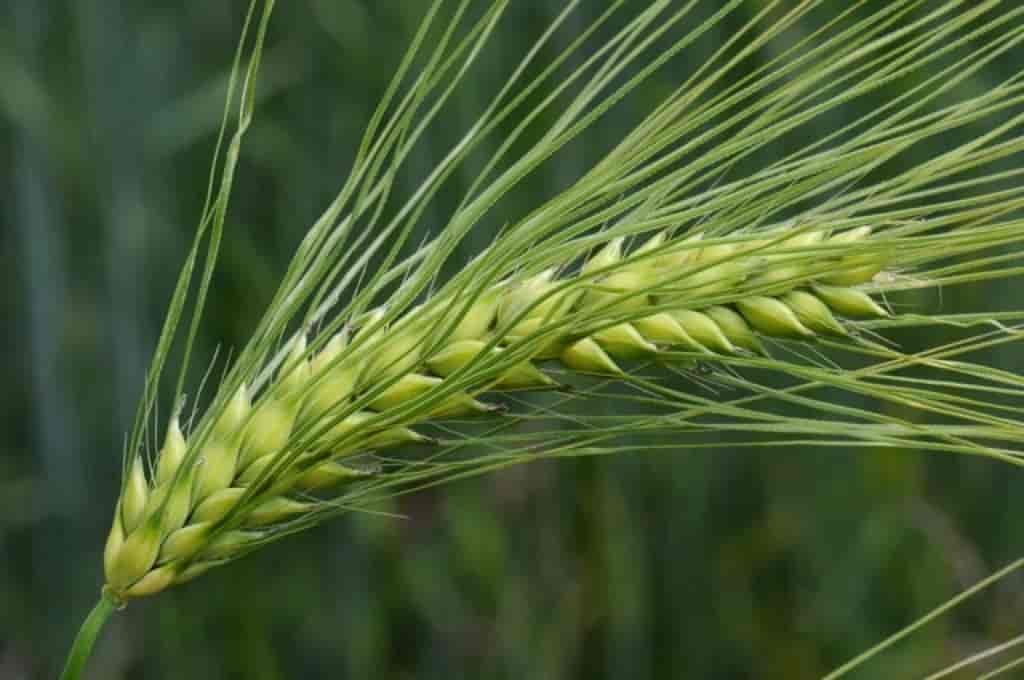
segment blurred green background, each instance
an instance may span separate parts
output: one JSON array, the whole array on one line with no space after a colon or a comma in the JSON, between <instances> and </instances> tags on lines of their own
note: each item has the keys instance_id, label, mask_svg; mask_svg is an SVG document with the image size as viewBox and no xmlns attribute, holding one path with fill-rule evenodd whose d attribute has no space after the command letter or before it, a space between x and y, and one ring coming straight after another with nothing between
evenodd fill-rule
<instances>
[{"instance_id":1,"label":"blurred green background","mask_svg":"<svg viewBox=\"0 0 1024 680\"><path fill-rule=\"evenodd\" d=\"M392 507L409 518L349 517L307 532L117 614L103 636L90 669L92 678L579 678L626 677L802 678L819 676L1024 551L1018 474L994 463L892 450L850 452L806 449L685 450L667 454L634 450L614 458L538 463L408 497ZM173 282L199 213L229 66L246 4L236 1L8 0L0 4L0 315L4 341L0 377L0 680L53 676L101 583L101 552L118 486L120 452ZM294 245L341 185L361 132L426 4L407 0L279 2L259 89L260 107L242 161L221 262L199 352L241 345L273 292ZM872 663L861 677L912 677L1019 632L1024 609L1024 582L1015 575ZM763 3L751 2L536 174L501 210L520 216L586 168ZM494 93L494 85L562 6L558 1L514 0L487 53L412 159L399 193L427 172ZM1002 283L943 291L942 310L989 309L1019 304L1019 289ZM435 230L480 166L469 164L423 220L421 237ZM999 60L964 83L960 95L984 90L1020 68L1020 53ZM893 89L814 121L808 130L828 131L893 94ZM563 47L606 3L588 0L555 41ZM976 359L1020 372L1024 356L1010 345ZM942 341L941 332L898 337L907 350ZM480 229L466 245L470 253L494 236ZM911 301L936 310L936 297ZM818 23L839 6L826 3Z\"/></svg>"}]
</instances>

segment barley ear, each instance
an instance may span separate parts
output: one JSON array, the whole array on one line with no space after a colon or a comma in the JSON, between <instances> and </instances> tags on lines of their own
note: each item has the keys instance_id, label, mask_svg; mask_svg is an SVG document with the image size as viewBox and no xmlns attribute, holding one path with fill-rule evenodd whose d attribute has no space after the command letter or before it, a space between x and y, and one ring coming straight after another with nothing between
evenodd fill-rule
<instances>
[{"instance_id":1,"label":"barley ear","mask_svg":"<svg viewBox=\"0 0 1024 680\"><path fill-rule=\"evenodd\" d=\"M254 0L229 82L228 107L239 103L236 134L213 164L209 198L171 302L128 443L124 477L104 551L105 586L99 622L115 600L152 595L338 512L526 459L612 450L634 427L666 433L724 433L722 445L735 446L746 432L780 437L772 444L813 440L836 445L922 446L1020 462L1004 443L1021 439L1002 404L993 416L978 388L966 399L929 398L928 389L954 381L895 377L890 371L918 367L909 355L876 363L871 373L818 370L800 395L743 377L744 368L773 369L796 379L813 369L767 356L762 339L806 343L820 339L864 352L869 362L891 350L867 346L862 336L885 324L848 321L888 316L880 301L902 269L920 271L923 287L1009 276L1002 253L970 258L1024 240L1016 215L1024 200L1000 184L1010 175L960 176L1024 148L1009 132L1019 117L961 144L958 131L1021 103L1013 80L939 110L922 109L945 85L909 93L833 134L802 140L802 124L893 82L931 77L924 68L938 55L946 75L981 66L1024 35L985 13L935 11L891 40L882 34L909 16L917 1L814 28L822 46L794 42L751 71L768 40L799 32L803 15L822 2L771 3L742 29L576 180L505 227L464 267L452 258L498 215L490 209L529 186L520 183L666 64L673 62L743 3L731 2L674 38L668 29L685 24L691 3L645 2L608 35L602 22L631 4L617 1L528 86L517 80L544 43L542 39L486 111L409 197L396 201L413 150L487 41L509 0L475 11L467 2L435 2L357 152L348 181L301 242L256 330L226 368L212 405L186 434L174 414L151 470L148 455L167 360L182 349L174 397L180 402L219 253L242 138L253 121L254 86L273 0L266 1L255 40L247 40ZM637 391L630 406L656 403L657 417L581 417L552 398L519 433L487 423L461 441L459 424L433 423L446 432L444 443L424 435L432 420L496 413L494 390L554 387L550 363ZM712 397L662 388L632 368L633 361L687 362L694 356L723 365L722 379L750 393ZM496 140L495 157L447 215L433 238L408 251L443 185ZM817 400L818 385L848 389L854 379L858 389L900 406L878 416ZM1004 37L964 56L925 48L946 31L1004 31ZM954 356L974 348L965 343L926 361L928 370L956 367L956 381L970 379ZM924 426L898 412L914 407L965 421ZM771 411L771 400L824 414L821 422ZM575 62L550 98L533 89ZM941 151L903 171L897 167L936 140ZM465 442L487 444L484 456L461 450ZM556 120L532 142L533 125ZM769 154L791 142L797 145L775 160ZM545 430L545 423L561 418L571 426ZM587 55L593 37L609 40ZM251 43L252 58L243 66L240 56ZM418 447L439 447L417 460ZM911 314L894 323L919 323Z\"/></svg>"}]
</instances>

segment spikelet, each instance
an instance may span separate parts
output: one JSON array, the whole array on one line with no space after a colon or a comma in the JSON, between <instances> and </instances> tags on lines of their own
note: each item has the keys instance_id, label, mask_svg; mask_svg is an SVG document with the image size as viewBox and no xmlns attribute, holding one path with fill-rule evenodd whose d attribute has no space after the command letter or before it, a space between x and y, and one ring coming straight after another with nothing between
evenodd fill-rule
<instances>
[{"instance_id":1,"label":"spikelet","mask_svg":"<svg viewBox=\"0 0 1024 680\"><path fill-rule=\"evenodd\" d=\"M525 280L520 284L511 288L503 297L498 306L498 323L513 323L506 334L510 338L517 338L526 336L534 332L539 323L550 323L559 320L568 312L577 296L561 294L552 291L560 284L555 278L555 269L549 269Z\"/></svg>"},{"instance_id":2,"label":"spikelet","mask_svg":"<svg viewBox=\"0 0 1024 680\"><path fill-rule=\"evenodd\" d=\"M745 282L751 270L758 260L741 254L742 247L732 244L718 244L705 247L698 252L689 268L692 273L682 282L686 288L684 295L689 297L710 296L723 293Z\"/></svg>"},{"instance_id":3,"label":"spikelet","mask_svg":"<svg viewBox=\"0 0 1024 680\"><path fill-rule=\"evenodd\" d=\"M596 288L590 290L583 296L582 307L597 307L613 305L616 312L628 312L645 309L650 303L649 296L638 292L649 286L652 272L649 264L637 263L619 269L599 279ZM618 356L636 358L654 355L658 348L630 321L598 330L591 335L601 348ZM612 240L584 265L582 274L592 274L612 266L622 260L622 238ZM593 371L596 366L603 365L613 372L617 369L612 361L596 355L588 344L567 348L563 355L571 357L567 363L573 367L572 361L579 362L583 355L591 355L595 361L587 361ZM673 330L682 330L659 326L658 320L648 322L647 327L655 333L663 332L663 337L672 334ZM656 237L641 248L649 250L656 247Z\"/></svg>"},{"instance_id":4,"label":"spikelet","mask_svg":"<svg viewBox=\"0 0 1024 680\"><path fill-rule=\"evenodd\" d=\"M870 282L884 268L884 262L870 255L855 255L841 258L832 271L820 277L821 282L835 286L850 287L864 284ZM870 227L864 226L833 235L829 242L833 244L851 244L865 239L873 233Z\"/></svg>"},{"instance_id":5,"label":"spikelet","mask_svg":"<svg viewBox=\"0 0 1024 680\"><path fill-rule=\"evenodd\" d=\"M122 494L120 506L122 523L125 532L130 533L136 528L142 519L149 493L149 488L143 468L143 464L141 458L134 458Z\"/></svg>"},{"instance_id":6,"label":"spikelet","mask_svg":"<svg viewBox=\"0 0 1024 680\"><path fill-rule=\"evenodd\" d=\"M780 298L793 312L801 323L806 327L815 332L828 334L845 335L845 329L835 318L830 309L821 299L806 291L796 290L787 293Z\"/></svg>"},{"instance_id":7,"label":"spikelet","mask_svg":"<svg viewBox=\"0 0 1024 680\"><path fill-rule=\"evenodd\" d=\"M444 382L441 378L415 373L409 373L379 394L370 404L375 411L385 411L399 406L407 401L426 395ZM445 399L426 412L427 416L432 418L481 414L493 411L494 407L483 403L463 393L458 393Z\"/></svg>"},{"instance_id":8,"label":"spikelet","mask_svg":"<svg viewBox=\"0 0 1024 680\"><path fill-rule=\"evenodd\" d=\"M358 468L331 461L314 466L302 475L297 481L296 487L306 490L313 490L325 487L330 487L375 476L377 470L370 468Z\"/></svg>"},{"instance_id":9,"label":"spikelet","mask_svg":"<svg viewBox=\"0 0 1024 680\"><path fill-rule=\"evenodd\" d=\"M240 500L247 490L243 487L228 487L212 494L198 504L191 516L192 522L216 522L226 515Z\"/></svg>"},{"instance_id":10,"label":"spikelet","mask_svg":"<svg viewBox=\"0 0 1024 680\"><path fill-rule=\"evenodd\" d=\"M569 367L580 371L593 373L622 374L621 370L614 361L597 342L589 338L584 338L567 347L560 358Z\"/></svg>"},{"instance_id":11,"label":"spikelet","mask_svg":"<svg viewBox=\"0 0 1024 680\"><path fill-rule=\"evenodd\" d=\"M869 294L855 288L831 286L820 284L812 286L813 292L824 302L839 314L855 318L866 317L884 317L889 315Z\"/></svg>"},{"instance_id":12,"label":"spikelet","mask_svg":"<svg viewBox=\"0 0 1024 680\"><path fill-rule=\"evenodd\" d=\"M179 418L176 414L169 423L164 445L159 454L155 480L158 485L170 482L184 459L187 449L185 439L180 426Z\"/></svg>"},{"instance_id":13,"label":"spikelet","mask_svg":"<svg viewBox=\"0 0 1024 680\"><path fill-rule=\"evenodd\" d=\"M805 276L806 266L807 250L825 240L826 233L820 229L806 231L795 236L784 240L778 247L784 254L780 255L762 255L758 273L751 277L750 284L758 286L770 286L778 284L786 284L795 285Z\"/></svg>"},{"instance_id":14,"label":"spikelet","mask_svg":"<svg viewBox=\"0 0 1024 680\"><path fill-rule=\"evenodd\" d=\"M810 341L821 335L846 335L846 324L838 318L882 317L887 312L859 285L872 279L885 263L866 255L830 256L835 269L823 274L807 253L869 238L870 228L851 229L828 237L821 227L790 236L776 230L739 242L707 242L701 233L675 239L663 231L649 238L626 259L622 238L611 240L583 265L579 281L557 276L555 267L526 278L506 280L461 303L451 293L413 308L384 325L385 308L372 309L351 324L356 334L336 333L317 352L310 352L304 334L297 335L275 378L255 395L243 383L210 419L203 442L189 442L176 416L171 419L150 480L139 455L129 465L103 557L108 587L121 599L149 595L185 581L257 544L274 528L323 507L314 494L384 475L377 467L351 465L349 459L380 449L434 443L415 428L428 419L482 415L496 410L478 397L489 390L546 388L557 384L537 362L550 358L577 372L621 376L621 361L657 357L667 348L703 357L765 352L761 337ZM701 306L698 300L716 295L732 299L727 303ZM742 285L772 294L731 293ZM578 319L586 321L581 333L565 329ZM544 335L541 342L524 342L536 332ZM487 379L471 383L482 366Z\"/></svg>"},{"instance_id":15,"label":"spikelet","mask_svg":"<svg viewBox=\"0 0 1024 680\"><path fill-rule=\"evenodd\" d=\"M456 341L427 360L427 365L431 371L442 377L447 377L457 372L473 361L487 349L488 344L482 340L467 340ZM541 387L553 385L552 380L527 361L507 369L497 380L497 386L511 388ZM496 355L502 350L492 347L491 353Z\"/></svg>"},{"instance_id":16,"label":"spikelet","mask_svg":"<svg viewBox=\"0 0 1024 680\"><path fill-rule=\"evenodd\" d=\"M764 346L754 331L741 315L733 309L723 306L713 306L703 310L703 314L713 321L719 328L722 334L736 346L758 354L766 354Z\"/></svg>"},{"instance_id":17,"label":"spikelet","mask_svg":"<svg viewBox=\"0 0 1024 680\"><path fill-rule=\"evenodd\" d=\"M163 538L158 517L153 517L136 528L124 538L112 553L105 567L107 583L117 591L124 590L145 576L157 559Z\"/></svg>"},{"instance_id":18,"label":"spikelet","mask_svg":"<svg viewBox=\"0 0 1024 680\"><path fill-rule=\"evenodd\" d=\"M455 321L455 325L447 337L447 342L453 342L484 337L490 329L497 316L499 307L505 292L501 286L496 286L484 292L469 304L468 308L463 316ZM466 304L460 301L440 300L438 307L443 309L455 307L456 311L461 311L460 305Z\"/></svg>"},{"instance_id":19,"label":"spikelet","mask_svg":"<svg viewBox=\"0 0 1024 680\"><path fill-rule=\"evenodd\" d=\"M200 468L197 478L196 498L201 500L216 491L229 486L235 475L243 430L250 408L249 395L246 387L243 383L238 389L213 427L210 435L200 451Z\"/></svg>"},{"instance_id":20,"label":"spikelet","mask_svg":"<svg viewBox=\"0 0 1024 680\"><path fill-rule=\"evenodd\" d=\"M347 344L344 332L333 335L324 348L311 362L310 370L311 391L307 398L311 417L319 417L352 396L356 381L356 371L351 361L341 361L340 358Z\"/></svg>"},{"instance_id":21,"label":"spikelet","mask_svg":"<svg viewBox=\"0 0 1024 680\"><path fill-rule=\"evenodd\" d=\"M677 320L670 314L662 312L638 319L632 323L642 337L653 343L671 346L682 346L694 349L703 349L700 345L691 337Z\"/></svg>"},{"instance_id":22,"label":"spikelet","mask_svg":"<svg viewBox=\"0 0 1024 680\"><path fill-rule=\"evenodd\" d=\"M740 300L736 303L739 310L750 324L759 331L768 335L791 338L814 338L814 332L805 326L791 308L778 299L764 296L751 296Z\"/></svg>"}]
</instances>

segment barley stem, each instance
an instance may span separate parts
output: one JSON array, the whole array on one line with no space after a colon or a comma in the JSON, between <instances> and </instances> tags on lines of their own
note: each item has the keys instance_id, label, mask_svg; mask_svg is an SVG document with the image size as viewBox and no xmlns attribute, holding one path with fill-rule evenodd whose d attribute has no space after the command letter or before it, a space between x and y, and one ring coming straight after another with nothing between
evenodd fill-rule
<instances>
[{"instance_id":1,"label":"barley stem","mask_svg":"<svg viewBox=\"0 0 1024 680\"><path fill-rule=\"evenodd\" d=\"M78 631L60 676L60 680L75 680L79 678L91 654L94 644L110 615L121 606L109 589L104 588L100 598Z\"/></svg>"}]
</instances>

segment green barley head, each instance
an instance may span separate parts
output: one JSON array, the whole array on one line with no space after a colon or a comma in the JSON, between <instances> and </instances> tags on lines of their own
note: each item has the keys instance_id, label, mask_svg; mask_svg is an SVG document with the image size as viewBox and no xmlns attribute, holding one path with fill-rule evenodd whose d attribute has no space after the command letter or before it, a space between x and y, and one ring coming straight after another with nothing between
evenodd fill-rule
<instances>
[{"instance_id":1,"label":"green barley head","mask_svg":"<svg viewBox=\"0 0 1024 680\"><path fill-rule=\"evenodd\" d=\"M466 2L433 1L361 143L350 176L299 246L263 318L195 417L186 417L184 376L226 219L235 162L254 112L253 93L272 1L256 21L247 64L236 66L241 94L237 122L169 311L125 456L124 476L104 554L107 596L119 602L158 593L304 528L394 495L531 459L614 451L617 437L646 432L695 433L706 427L837 445L899 446L982 455L1017 464L1021 425L980 398L964 403L900 379L901 371L921 366L965 380L967 353L982 345L1016 340L1016 330L994 318L962 319L895 305L904 291L949 286L1016 273L1001 254L1024 241L1019 170L996 170L995 164L1022 151L1020 78L966 97L954 87L974 70L1021 44L1024 23L987 5L947 2L923 17L911 12L920 2L898 0L873 11L850 11L767 59L765 67L741 79L736 67L812 12L836 12L823 2L768 3L705 64L691 68L674 89L574 183L508 224L452 276L441 276L473 230L495 229L494 205L653 75L684 58L694 40L725 25L741 2L715 3L709 18L692 21L693 2L615 3L549 63L538 60L579 2L570 2L502 84L478 119L411 195L395 196L394 181L416 143L443 119L446 100L467 78L510 3L496 0L469 14ZM620 385L616 397L634 408L622 417L592 418L557 409L509 414L511 392L557 390L563 403L584 397L579 385ZM429 243L411 244L410 235L449 176L486 142L498 148ZM958 323L978 330L963 343L906 355L884 337L890 328ZM821 116L903 78L920 83L884 107L825 134L813 125ZM169 352L175 341L186 349L173 396L179 407L163 423L159 450L145 450ZM837 407L819 393L826 388L861 394L914 411L912 416ZM718 397L663 381L710 365L730 392ZM538 427L470 435L459 424L532 421ZM800 140L785 157L756 161L763 145L782 138ZM775 417L772 402L792 402L814 411L814 419ZM859 358L855 370L819 358L833 349ZM980 128L967 142L944 146L947 134ZM935 149L924 161L901 165L909 150ZM780 391L764 374L787 376L795 386ZM546 127L528 142L524 132L539 118Z\"/></svg>"}]
</instances>

